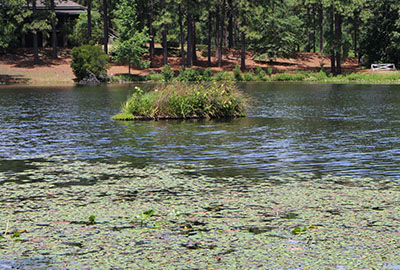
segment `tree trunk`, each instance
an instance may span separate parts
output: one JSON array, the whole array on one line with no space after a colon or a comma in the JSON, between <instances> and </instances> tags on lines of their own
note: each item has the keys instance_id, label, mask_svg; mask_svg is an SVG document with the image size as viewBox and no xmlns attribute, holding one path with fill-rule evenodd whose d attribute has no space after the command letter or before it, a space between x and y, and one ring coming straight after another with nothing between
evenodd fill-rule
<instances>
[{"instance_id":1,"label":"tree trunk","mask_svg":"<svg viewBox=\"0 0 400 270\"><path fill-rule=\"evenodd\" d=\"M312 23L313 27L312 36L312 47L314 54L316 51L316 13L315 9L316 11L315 5L313 5L312 10Z\"/></svg>"},{"instance_id":2,"label":"tree trunk","mask_svg":"<svg viewBox=\"0 0 400 270\"><path fill-rule=\"evenodd\" d=\"M179 33L180 39L180 43L181 49L180 47L181 59L181 65L184 66L185 66L185 59L184 42L183 24L183 15L182 6L180 3L179 8L179 23L180 35Z\"/></svg>"},{"instance_id":3,"label":"tree trunk","mask_svg":"<svg viewBox=\"0 0 400 270\"><path fill-rule=\"evenodd\" d=\"M334 14L335 10L333 5L331 5L330 10L330 42L331 50L330 54L331 66L331 72L332 74L336 74L335 61L335 47L334 28Z\"/></svg>"},{"instance_id":4,"label":"tree trunk","mask_svg":"<svg viewBox=\"0 0 400 270\"><path fill-rule=\"evenodd\" d=\"M354 17L354 54L357 59L359 64L359 60L358 43L358 27L359 13L357 12L355 12Z\"/></svg>"},{"instance_id":5,"label":"tree trunk","mask_svg":"<svg viewBox=\"0 0 400 270\"><path fill-rule=\"evenodd\" d=\"M216 54L216 58L219 59L219 52L220 48L219 44L220 38L219 36L220 32L219 28L220 26L220 8L218 4L216 7L216 16L215 33L215 38Z\"/></svg>"},{"instance_id":6,"label":"tree trunk","mask_svg":"<svg viewBox=\"0 0 400 270\"><path fill-rule=\"evenodd\" d=\"M208 17L208 38L207 42L208 48L208 67L211 67L211 38L212 24L211 26L212 20L212 15L211 10L209 10Z\"/></svg>"},{"instance_id":7,"label":"tree trunk","mask_svg":"<svg viewBox=\"0 0 400 270\"><path fill-rule=\"evenodd\" d=\"M52 30L52 57L53 59L57 59L57 41L56 24L56 20L55 7L54 0L51 0L50 3L50 7L52 14L51 22Z\"/></svg>"},{"instance_id":8,"label":"tree trunk","mask_svg":"<svg viewBox=\"0 0 400 270\"><path fill-rule=\"evenodd\" d=\"M197 62L198 59L197 58L196 49L197 51L196 45L197 41L196 34L196 28L195 21L192 21L192 36L193 34L192 41L192 51L193 57L192 55L193 63L193 64Z\"/></svg>"},{"instance_id":9,"label":"tree trunk","mask_svg":"<svg viewBox=\"0 0 400 270\"><path fill-rule=\"evenodd\" d=\"M307 18L306 22L307 34L307 39L306 52L310 52L311 48L311 38L310 23L311 25L310 20L311 20L310 15L310 9L307 5Z\"/></svg>"},{"instance_id":10,"label":"tree trunk","mask_svg":"<svg viewBox=\"0 0 400 270\"><path fill-rule=\"evenodd\" d=\"M228 17L228 46L230 50L233 46L233 7L232 0L228 0L228 4L229 8L228 15L229 19Z\"/></svg>"},{"instance_id":11,"label":"tree trunk","mask_svg":"<svg viewBox=\"0 0 400 270\"><path fill-rule=\"evenodd\" d=\"M104 18L103 16L104 24L104 51L107 55L108 53L108 42L109 34L108 17L108 13L107 0L103 0L103 12Z\"/></svg>"},{"instance_id":12,"label":"tree trunk","mask_svg":"<svg viewBox=\"0 0 400 270\"><path fill-rule=\"evenodd\" d=\"M243 73L246 69L246 62L245 64L246 56L245 39L245 32L243 31L241 31L241 70Z\"/></svg>"},{"instance_id":13,"label":"tree trunk","mask_svg":"<svg viewBox=\"0 0 400 270\"><path fill-rule=\"evenodd\" d=\"M324 14L323 5L321 2L320 7L320 18L319 22L320 30L320 46L319 50L321 54L322 53L324 49Z\"/></svg>"},{"instance_id":14,"label":"tree trunk","mask_svg":"<svg viewBox=\"0 0 400 270\"><path fill-rule=\"evenodd\" d=\"M162 38L163 56L163 65L167 65L168 63L168 55L167 38L167 26L164 22L161 26L162 30ZM160 2L162 11L166 10L165 4L165 0L161 0Z\"/></svg>"},{"instance_id":15,"label":"tree trunk","mask_svg":"<svg viewBox=\"0 0 400 270\"><path fill-rule=\"evenodd\" d=\"M342 41L342 15L338 13L336 13L335 16L335 21L336 25L335 29L336 33L336 72L337 74L341 74L342 70L341 69L341 61Z\"/></svg>"},{"instance_id":16,"label":"tree trunk","mask_svg":"<svg viewBox=\"0 0 400 270\"><path fill-rule=\"evenodd\" d=\"M34 58L34 65L39 64L38 44L38 33L36 29L35 28L33 35L33 40ZM33 20L37 19L36 18L36 0L33 0L32 8L33 12Z\"/></svg>"},{"instance_id":17,"label":"tree trunk","mask_svg":"<svg viewBox=\"0 0 400 270\"><path fill-rule=\"evenodd\" d=\"M192 51L193 48L192 43L192 36L193 38L192 31L192 20L191 15L188 10L187 15L187 66L190 67L191 67L193 62L192 61L193 54Z\"/></svg>"},{"instance_id":18,"label":"tree trunk","mask_svg":"<svg viewBox=\"0 0 400 270\"><path fill-rule=\"evenodd\" d=\"M153 11L154 7L154 2L155 1L151 0L149 2L149 27L150 45L149 50L150 64L150 68L153 68L154 66L154 32L153 25L154 15Z\"/></svg>"},{"instance_id":19,"label":"tree trunk","mask_svg":"<svg viewBox=\"0 0 400 270\"><path fill-rule=\"evenodd\" d=\"M222 67L222 53L223 49L224 33L225 17L225 13L226 7L225 9L226 1L227 0L223 0L222 9L221 16L222 14L220 29L221 30L220 37L220 41L219 46L220 46L218 58L218 67Z\"/></svg>"},{"instance_id":20,"label":"tree trunk","mask_svg":"<svg viewBox=\"0 0 400 270\"><path fill-rule=\"evenodd\" d=\"M168 63L168 55L167 38L167 30L164 28L167 26L163 25L164 30L162 32L162 38L163 54L163 65L167 65Z\"/></svg>"},{"instance_id":21,"label":"tree trunk","mask_svg":"<svg viewBox=\"0 0 400 270\"><path fill-rule=\"evenodd\" d=\"M92 39L92 30L91 13L91 8L92 0L87 0L87 17L88 21L87 23L88 27L87 25L88 35L88 44Z\"/></svg>"},{"instance_id":22,"label":"tree trunk","mask_svg":"<svg viewBox=\"0 0 400 270\"><path fill-rule=\"evenodd\" d=\"M236 45L236 43L238 39L238 34L237 23L234 16L233 17L233 42L232 47L235 47Z\"/></svg>"}]
</instances>

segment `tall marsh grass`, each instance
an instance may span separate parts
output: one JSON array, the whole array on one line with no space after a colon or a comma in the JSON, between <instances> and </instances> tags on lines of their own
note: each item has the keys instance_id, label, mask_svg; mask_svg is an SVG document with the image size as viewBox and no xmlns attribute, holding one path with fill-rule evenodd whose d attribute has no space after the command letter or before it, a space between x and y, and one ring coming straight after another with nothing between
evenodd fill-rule
<instances>
[{"instance_id":1,"label":"tall marsh grass","mask_svg":"<svg viewBox=\"0 0 400 270\"><path fill-rule=\"evenodd\" d=\"M140 88L136 88L137 91L122 105L122 113L116 115L111 119L118 120L155 119L178 119L201 118L232 118L245 116L245 110L247 102L245 97L241 93L233 84L212 82L210 83L184 84L178 84L158 85L152 92L144 93Z\"/></svg>"}]
</instances>

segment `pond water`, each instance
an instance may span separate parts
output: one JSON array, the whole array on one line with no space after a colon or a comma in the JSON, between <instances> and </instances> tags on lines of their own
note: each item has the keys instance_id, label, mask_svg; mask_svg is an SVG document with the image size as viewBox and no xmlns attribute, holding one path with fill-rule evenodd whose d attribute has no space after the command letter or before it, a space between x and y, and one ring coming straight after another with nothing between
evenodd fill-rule
<instances>
[{"instance_id":1,"label":"pond water","mask_svg":"<svg viewBox=\"0 0 400 270\"><path fill-rule=\"evenodd\" d=\"M241 84L244 94L253 99L247 118L215 121L176 121L122 122L110 120L135 86L87 87L0 87L0 269L293 269L399 269L400 261L399 247L400 239L399 167L400 155L400 86L289 84L264 84Z\"/></svg>"},{"instance_id":2,"label":"pond water","mask_svg":"<svg viewBox=\"0 0 400 270\"><path fill-rule=\"evenodd\" d=\"M105 86L92 88L78 87L40 87L0 86L0 172L14 172L23 171L31 160L44 160L56 156L64 159L107 162L130 161L135 168L147 165L172 163L213 165L201 169L200 173L216 176L241 176L255 178L264 176L300 173L310 173L317 176L332 174L379 178L399 179L400 146L400 86L378 85L338 85L249 83L240 86L253 101L249 109L248 118L218 121L118 122L110 120L111 116L119 112L121 104L133 90L133 86Z\"/></svg>"}]
</instances>

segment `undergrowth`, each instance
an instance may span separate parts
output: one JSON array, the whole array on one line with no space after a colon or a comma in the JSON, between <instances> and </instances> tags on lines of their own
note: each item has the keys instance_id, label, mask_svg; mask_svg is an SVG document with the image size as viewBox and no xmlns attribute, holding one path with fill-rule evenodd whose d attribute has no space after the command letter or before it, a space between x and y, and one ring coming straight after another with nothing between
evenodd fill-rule
<instances>
[{"instance_id":1,"label":"undergrowth","mask_svg":"<svg viewBox=\"0 0 400 270\"><path fill-rule=\"evenodd\" d=\"M152 91L144 93L140 88L136 87L136 92L122 105L122 113L116 115L111 119L118 120L151 119L174 118L184 119L191 118L228 118L241 117L245 116L246 100L235 86L230 83L220 83L212 82L210 83L182 84L177 84L159 85Z\"/></svg>"}]
</instances>

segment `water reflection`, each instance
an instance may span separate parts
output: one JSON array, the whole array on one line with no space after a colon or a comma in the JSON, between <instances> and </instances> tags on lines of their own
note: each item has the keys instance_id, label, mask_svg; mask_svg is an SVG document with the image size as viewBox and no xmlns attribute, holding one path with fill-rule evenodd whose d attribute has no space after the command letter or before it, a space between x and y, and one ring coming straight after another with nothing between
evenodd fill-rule
<instances>
[{"instance_id":1,"label":"water reflection","mask_svg":"<svg viewBox=\"0 0 400 270\"><path fill-rule=\"evenodd\" d=\"M240 175L255 178L267 175L288 174L299 172L311 172L317 175L335 174L398 178L400 155L399 139L400 123L400 86L290 84L245 84L240 87L255 101L250 108L248 118L219 121L119 122L111 121L110 117L119 111L119 107L134 87L116 87L79 88L63 87L54 88L16 87L1 87L0 92L0 172L20 170L28 160L39 157L60 156L69 159L115 161L120 160L131 161L133 165L140 167L153 163L201 163L214 166L202 172L207 174L230 176Z\"/></svg>"}]
</instances>

